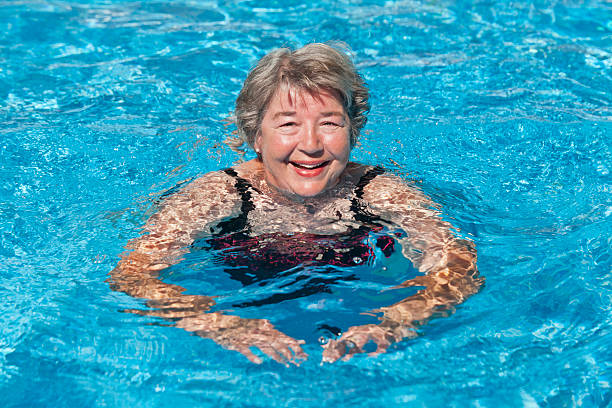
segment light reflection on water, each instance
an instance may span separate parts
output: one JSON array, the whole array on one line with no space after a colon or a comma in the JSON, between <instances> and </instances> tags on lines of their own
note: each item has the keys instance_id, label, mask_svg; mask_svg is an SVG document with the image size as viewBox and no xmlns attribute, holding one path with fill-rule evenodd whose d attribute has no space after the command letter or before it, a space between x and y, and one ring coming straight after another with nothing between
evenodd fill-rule
<instances>
[{"instance_id":1,"label":"light reflection on water","mask_svg":"<svg viewBox=\"0 0 612 408\"><path fill-rule=\"evenodd\" d=\"M178 404L273 405L366 405L379 401L388 405L463 406L473 402L484 406L562 406L566 405L605 406L611 403L610 315L611 303L610 186L611 12L609 4L543 1L530 4L475 2L383 1L298 3L252 2L5 1L0 7L0 253L2 262L0 335L0 399L4 406L97 404L110 406ZM421 336L376 359L364 358L341 364L318 366L320 351L315 343L306 350L314 357L297 370L266 363L257 367L207 341L118 310L139 307L141 302L110 290L104 281L127 240L135 235L160 192L195 175L229 165L238 158L220 143L230 130L223 126L248 69L271 47L330 39L347 41L372 91L372 111L355 159L385 166L414 180L441 205L447 218L478 244L480 272L487 277L486 287L448 318L431 321Z\"/></svg>"}]
</instances>

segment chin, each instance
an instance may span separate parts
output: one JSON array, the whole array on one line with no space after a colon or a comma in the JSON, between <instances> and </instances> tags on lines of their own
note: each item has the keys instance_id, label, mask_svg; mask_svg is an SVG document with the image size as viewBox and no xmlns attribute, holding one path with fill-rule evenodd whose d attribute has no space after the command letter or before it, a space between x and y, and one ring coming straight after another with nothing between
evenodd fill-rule
<instances>
[{"instance_id":1,"label":"chin","mask_svg":"<svg viewBox=\"0 0 612 408\"><path fill-rule=\"evenodd\" d=\"M310 192L299 192L293 193L296 195L303 198L310 198L315 197L323 192L323 190L320 191Z\"/></svg>"},{"instance_id":2,"label":"chin","mask_svg":"<svg viewBox=\"0 0 612 408\"><path fill-rule=\"evenodd\" d=\"M328 189L327 186L323 187L316 187L312 186L314 187L309 187L297 188L292 190L294 194L301 197L306 198L314 197L324 192Z\"/></svg>"}]
</instances>

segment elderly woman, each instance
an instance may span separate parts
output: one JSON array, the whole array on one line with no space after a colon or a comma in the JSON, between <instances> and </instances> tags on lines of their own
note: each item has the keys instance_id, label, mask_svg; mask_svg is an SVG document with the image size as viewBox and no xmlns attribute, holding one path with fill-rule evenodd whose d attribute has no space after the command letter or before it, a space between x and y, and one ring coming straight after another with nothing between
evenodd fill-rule
<instances>
[{"instance_id":1,"label":"elderly woman","mask_svg":"<svg viewBox=\"0 0 612 408\"><path fill-rule=\"evenodd\" d=\"M302 264L329 264L348 268L364 263L376 250L388 256L398 245L421 273L418 277L397 284L396 288L415 286L423 288L408 298L373 311L381 314L378 324L357 325L349 328L339 337L324 344L323 359L330 362L364 352L369 341L377 345L375 353L382 353L392 344L415 335L415 328L439 312L447 310L478 290L482 280L477 277L475 250L471 244L454 236L450 225L442 220L430 201L418 190L380 168L349 162L350 154L366 121L368 91L351 61L343 51L325 44L310 44L297 50L278 49L264 56L249 74L237 99L235 112L238 136L230 142L236 149L245 143L255 151L257 157L231 168L203 175L166 199L145 226L145 233L128 244L128 250L111 274L111 288L148 300L149 310L131 310L135 313L162 317L174 321L175 326L213 340L225 348L238 351L255 363L262 361L250 348L256 347L274 360L287 364L308 358L300 346L305 343L278 331L268 320L244 318L210 309L216 304L212 297L184 294L185 288L164 282L158 278L160 271L181 261L184 255L198 246L228 254L223 260L234 271L247 268L250 273L232 277L246 285L257 280L259 275L289 270ZM385 229L402 232L389 237L379 235L374 249L365 243L368 233ZM313 294L313 287L293 293L283 293L280 300ZM262 303L275 303L269 299Z\"/></svg>"}]
</instances>

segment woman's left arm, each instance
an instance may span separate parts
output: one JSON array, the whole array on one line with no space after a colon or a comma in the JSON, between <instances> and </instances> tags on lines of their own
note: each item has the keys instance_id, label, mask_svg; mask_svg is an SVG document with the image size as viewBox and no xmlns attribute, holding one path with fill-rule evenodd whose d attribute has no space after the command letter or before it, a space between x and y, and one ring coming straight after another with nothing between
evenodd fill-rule
<instances>
[{"instance_id":1,"label":"woman's left arm","mask_svg":"<svg viewBox=\"0 0 612 408\"><path fill-rule=\"evenodd\" d=\"M332 340L326 345L323 357L325 361L331 362L343 357L347 359L358 353L363 353L366 345L372 341L377 344L377 349L373 354L382 353L392 344L408 337L416 337L416 328L435 316L449 313L455 305L462 303L469 296L477 292L484 282L478 275L476 250L472 242L457 238L453 231L453 227L442 219L433 202L417 189L404 183L401 179L388 175L381 175L372 180L364 189L364 203L371 211L392 224L400 227L406 234L405 238L400 239L403 254L410 259L423 275L403 282L393 288L422 287L415 294L392 305L374 311L382 314L381 323L351 327L337 340Z\"/></svg>"}]
</instances>

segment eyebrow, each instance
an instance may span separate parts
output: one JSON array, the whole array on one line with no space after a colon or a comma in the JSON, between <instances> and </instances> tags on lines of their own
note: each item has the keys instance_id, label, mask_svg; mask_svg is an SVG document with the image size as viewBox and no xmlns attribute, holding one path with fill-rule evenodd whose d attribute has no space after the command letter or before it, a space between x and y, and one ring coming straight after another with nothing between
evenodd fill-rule
<instances>
[{"instance_id":1,"label":"eyebrow","mask_svg":"<svg viewBox=\"0 0 612 408\"><path fill-rule=\"evenodd\" d=\"M273 115L272 119L276 119L283 116L295 116L297 112L293 111L286 111L284 112L278 112Z\"/></svg>"},{"instance_id":2,"label":"eyebrow","mask_svg":"<svg viewBox=\"0 0 612 408\"><path fill-rule=\"evenodd\" d=\"M293 111L286 111L282 112L278 112L273 115L272 119L276 119L280 117L289 116L295 116L297 112ZM337 116L344 117L344 113L337 111L331 111L329 112L322 112L320 116L325 117Z\"/></svg>"},{"instance_id":3,"label":"eyebrow","mask_svg":"<svg viewBox=\"0 0 612 408\"><path fill-rule=\"evenodd\" d=\"M335 116L339 116L343 117L346 115L342 112L336 111L332 111L328 112L322 112L321 116L326 117Z\"/></svg>"}]
</instances>

